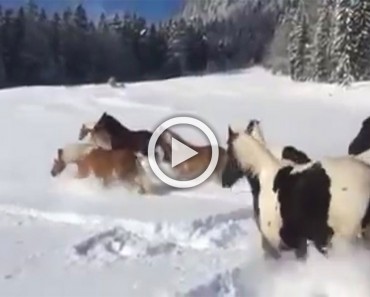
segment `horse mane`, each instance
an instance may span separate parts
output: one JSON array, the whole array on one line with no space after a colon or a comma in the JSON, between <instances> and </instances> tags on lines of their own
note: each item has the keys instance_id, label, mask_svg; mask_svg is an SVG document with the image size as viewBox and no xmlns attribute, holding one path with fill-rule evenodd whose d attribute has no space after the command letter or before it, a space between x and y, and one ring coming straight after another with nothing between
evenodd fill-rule
<instances>
[{"instance_id":1,"label":"horse mane","mask_svg":"<svg viewBox=\"0 0 370 297\"><path fill-rule=\"evenodd\" d=\"M127 132L130 130L126 127L119 121L114 117L111 115L105 112L99 120L96 125L98 125L102 123L103 122L106 124L104 125L107 130L114 134L118 134Z\"/></svg>"},{"instance_id":2,"label":"horse mane","mask_svg":"<svg viewBox=\"0 0 370 297\"><path fill-rule=\"evenodd\" d=\"M233 148L233 152L236 159L243 171L248 172L255 176L260 174L264 169L268 168L275 168L280 166L280 160L276 158L266 146L262 143L250 135L245 132L240 132L234 140L232 144Z\"/></svg>"},{"instance_id":3,"label":"horse mane","mask_svg":"<svg viewBox=\"0 0 370 297\"><path fill-rule=\"evenodd\" d=\"M289 145L281 148L272 148L274 149L269 148L271 153L275 156L284 161L282 162L288 161L287 164L291 163L292 164L303 164L311 162L311 160L306 153L295 148L294 146ZM267 146L262 130L260 123L260 121L253 119L249 123L246 129L246 133L247 133L260 142L266 146Z\"/></svg>"},{"instance_id":4,"label":"horse mane","mask_svg":"<svg viewBox=\"0 0 370 297\"><path fill-rule=\"evenodd\" d=\"M263 134L262 129L260 125L260 121L256 120L257 119L253 119L249 121L249 122L246 129L246 133L247 133L262 143L266 143L265 138Z\"/></svg>"}]
</instances>

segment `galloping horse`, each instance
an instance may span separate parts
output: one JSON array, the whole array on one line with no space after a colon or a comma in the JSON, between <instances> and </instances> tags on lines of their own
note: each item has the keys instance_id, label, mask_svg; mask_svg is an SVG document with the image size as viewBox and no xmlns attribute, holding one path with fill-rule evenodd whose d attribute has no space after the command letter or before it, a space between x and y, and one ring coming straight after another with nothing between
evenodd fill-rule
<instances>
[{"instance_id":1,"label":"galloping horse","mask_svg":"<svg viewBox=\"0 0 370 297\"><path fill-rule=\"evenodd\" d=\"M150 139L153 133L147 130L138 130L134 131L129 129L120 123L117 119L105 112L96 123L92 130L95 133L100 133L104 130L110 137L110 142L112 150L119 149L129 149L135 152L139 152L146 157L148 156L148 148ZM170 149L168 143L164 142L160 136L155 148L161 147L163 151L164 155L164 160L169 162L171 160Z\"/></svg>"},{"instance_id":2,"label":"galloping horse","mask_svg":"<svg viewBox=\"0 0 370 297\"><path fill-rule=\"evenodd\" d=\"M115 179L125 182L138 187L140 193L146 193L151 192L151 185L141 164L136 155L130 150L121 149L119 150L106 150L89 143L71 143L57 150L57 158L54 159L53 166L51 170L51 175L55 177L62 173L69 164L76 164L78 170L75 178L86 178L92 174L103 181L103 185L107 186Z\"/></svg>"},{"instance_id":3,"label":"galloping horse","mask_svg":"<svg viewBox=\"0 0 370 297\"><path fill-rule=\"evenodd\" d=\"M274 256L278 256L282 250L291 249L295 250L297 258L305 257L307 253L307 240L311 240L319 252L326 254L328 249L334 238L340 238L350 241L355 241L360 234L365 238L363 233L370 224L370 165L363 162L352 156L332 157L325 157L318 161L311 161L300 164L275 156L264 143L253 137L248 131L235 132L229 127L228 151L229 159L235 160L242 171L256 178L260 187L253 197L255 217L257 225L261 232L263 249Z\"/></svg>"}]
</instances>

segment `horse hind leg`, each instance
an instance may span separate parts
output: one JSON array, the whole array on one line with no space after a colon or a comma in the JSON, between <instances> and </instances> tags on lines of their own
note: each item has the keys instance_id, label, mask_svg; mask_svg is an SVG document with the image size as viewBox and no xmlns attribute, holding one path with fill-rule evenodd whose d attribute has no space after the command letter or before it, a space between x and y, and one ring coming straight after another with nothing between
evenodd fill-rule
<instances>
[{"instance_id":1,"label":"horse hind leg","mask_svg":"<svg viewBox=\"0 0 370 297\"><path fill-rule=\"evenodd\" d=\"M89 169L86 165L81 162L80 162L78 163L77 164L77 174L76 172L75 178L80 179L87 178L89 174Z\"/></svg>"},{"instance_id":2,"label":"horse hind leg","mask_svg":"<svg viewBox=\"0 0 370 297\"><path fill-rule=\"evenodd\" d=\"M139 169L137 173L134 175L133 180L134 184L136 184L138 188L138 192L141 194L145 194L152 193L153 190L151 181L149 179L144 169Z\"/></svg>"},{"instance_id":3,"label":"horse hind leg","mask_svg":"<svg viewBox=\"0 0 370 297\"><path fill-rule=\"evenodd\" d=\"M262 247L264 254L264 258L267 259L272 259L277 260L281 258L281 256L279 252L272 246L263 234L262 233L261 242Z\"/></svg>"},{"instance_id":4,"label":"horse hind leg","mask_svg":"<svg viewBox=\"0 0 370 297\"><path fill-rule=\"evenodd\" d=\"M369 245L370 245L370 202L369 200L368 205L365 214L361 222L361 236L364 241Z\"/></svg>"}]
</instances>

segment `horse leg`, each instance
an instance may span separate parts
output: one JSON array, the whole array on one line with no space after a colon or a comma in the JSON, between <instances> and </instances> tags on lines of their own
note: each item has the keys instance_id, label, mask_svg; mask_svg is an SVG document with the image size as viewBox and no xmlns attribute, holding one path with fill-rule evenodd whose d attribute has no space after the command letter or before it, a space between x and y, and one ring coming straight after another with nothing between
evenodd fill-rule
<instances>
[{"instance_id":1,"label":"horse leg","mask_svg":"<svg viewBox=\"0 0 370 297\"><path fill-rule=\"evenodd\" d=\"M295 255L297 259L301 261L305 261L307 258L307 240L303 238L300 239L297 249L296 247L295 250Z\"/></svg>"},{"instance_id":2,"label":"horse leg","mask_svg":"<svg viewBox=\"0 0 370 297\"><path fill-rule=\"evenodd\" d=\"M264 250L264 258L267 259L272 259L277 260L282 257L281 256L279 252L272 246L263 234L262 235L261 241L263 252Z\"/></svg>"},{"instance_id":3,"label":"horse leg","mask_svg":"<svg viewBox=\"0 0 370 297\"><path fill-rule=\"evenodd\" d=\"M83 163L85 162L78 162L77 165L77 175L76 173L75 178L80 179L82 179L88 177L89 173L89 168Z\"/></svg>"},{"instance_id":4,"label":"horse leg","mask_svg":"<svg viewBox=\"0 0 370 297\"><path fill-rule=\"evenodd\" d=\"M104 175L103 177L102 175L103 186L106 188L110 186L113 180L113 177L110 175Z\"/></svg>"},{"instance_id":5,"label":"horse leg","mask_svg":"<svg viewBox=\"0 0 370 297\"><path fill-rule=\"evenodd\" d=\"M315 222L311 223L309 227L306 231L309 231L309 236L308 238L312 239L313 242L315 247L322 255L327 256L328 252L328 248L330 244L332 238L334 234L334 232L332 228L328 226L326 221L318 221L316 220Z\"/></svg>"},{"instance_id":6,"label":"horse leg","mask_svg":"<svg viewBox=\"0 0 370 297\"><path fill-rule=\"evenodd\" d=\"M134 177L134 182L138 187L139 188L138 192L141 194L150 193L152 192L152 185L145 171L141 166L141 164L137 164L137 171Z\"/></svg>"}]
</instances>

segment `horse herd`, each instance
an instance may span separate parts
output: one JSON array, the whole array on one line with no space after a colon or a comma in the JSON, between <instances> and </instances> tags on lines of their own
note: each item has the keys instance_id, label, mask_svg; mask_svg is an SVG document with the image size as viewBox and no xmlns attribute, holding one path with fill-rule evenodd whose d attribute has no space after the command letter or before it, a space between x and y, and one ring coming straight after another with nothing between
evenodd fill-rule
<instances>
[{"instance_id":1,"label":"horse herd","mask_svg":"<svg viewBox=\"0 0 370 297\"><path fill-rule=\"evenodd\" d=\"M349 242L366 241L366 231L370 226L370 117L363 121L361 129L349 146L347 156L327 156L319 160L312 160L308 155L292 146L270 148L264 138L260 122L252 119L244 131L235 131L229 127L228 132L227 149L219 147L219 161L212 177L223 187L231 187L239 178L246 177L252 190L254 217L261 236L261 244L266 256L279 259L284 251L293 251L298 259L305 259L307 255L307 246L310 241L319 252L326 256L335 239L343 239ZM106 187L115 178L137 187L140 193L152 193L152 185L143 162L148 156L148 147L152 132L146 130L134 131L127 128L111 115L104 113L97 122L82 125L78 139L83 140L90 134L90 142L75 142L58 149L51 173L53 177L59 175L69 163L77 164L77 178L84 178L92 174L101 179ZM168 128L158 139L155 156L158 162L171 163L171 138L173 137L195 150L198 154L173 168L173 172L178 179L190 179L204 171L208 165L211 158L211 146L196 146L186 141Z\"/></svg>"}]
</instances>

